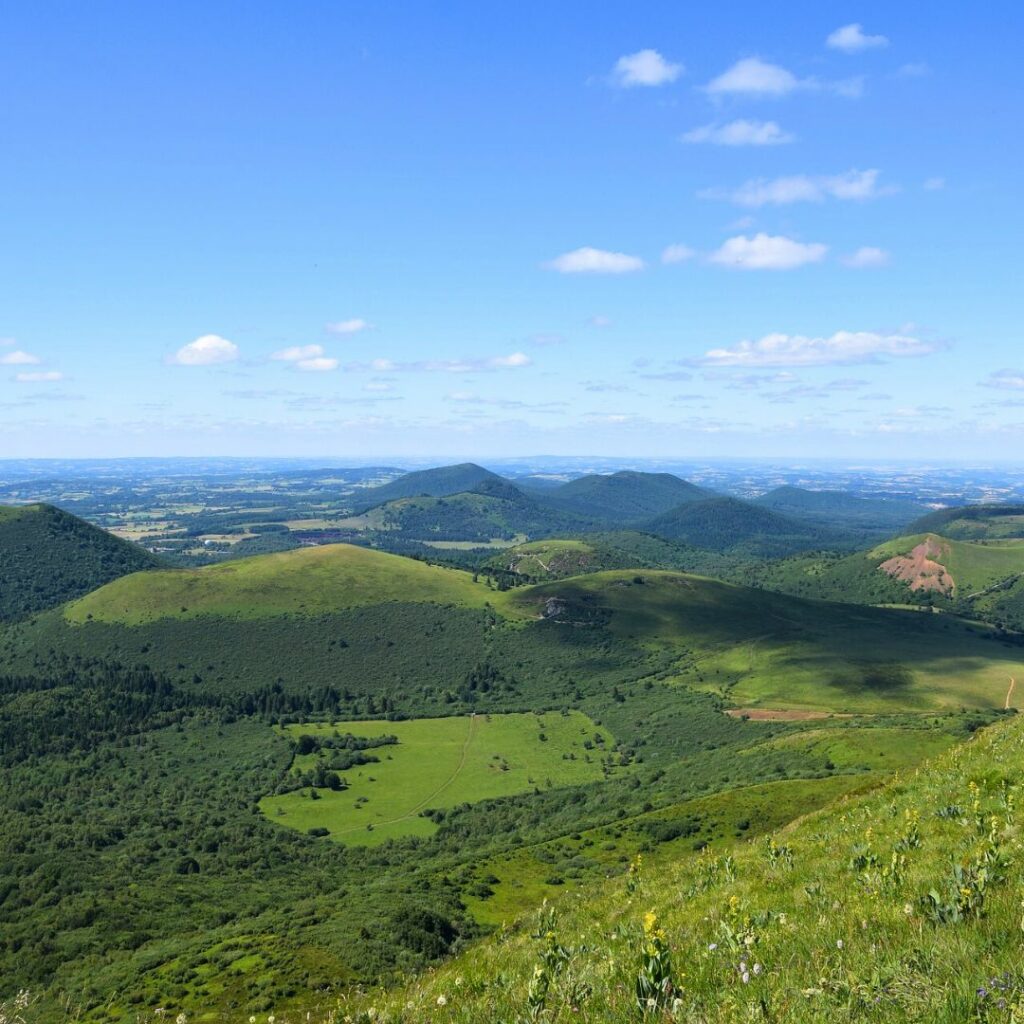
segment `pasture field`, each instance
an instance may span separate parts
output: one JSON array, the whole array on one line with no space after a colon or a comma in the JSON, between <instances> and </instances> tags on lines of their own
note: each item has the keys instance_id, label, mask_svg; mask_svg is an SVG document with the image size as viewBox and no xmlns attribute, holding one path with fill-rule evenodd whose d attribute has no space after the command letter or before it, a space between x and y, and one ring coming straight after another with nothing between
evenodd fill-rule
<instances>
[{"instance_id":1,"label":"pasture field","mask_svg":"<svg viewBox=\"0 0 1024 1024\"><path fill-rule=\"evenodd\" d=\"M311 799L308 788L263 798L260 808L274 822L296 829L327 828L333 840L352 845L375 846L393 838L431 835L438 827L432 819L421 815L424 810L441 810L488 799L600 780L605 774L604 762L612 760L613 736L579 711L565 713L488 715L482 714L404 721L362 721L286 726L288 736L347 734L363 737L397 736L399 742L369 749L380 761L356 766L343 773L347 790L316 789L318 799ZM314 769L318 754L296 756L294 771Z\"/></svg>"}]
</instances>

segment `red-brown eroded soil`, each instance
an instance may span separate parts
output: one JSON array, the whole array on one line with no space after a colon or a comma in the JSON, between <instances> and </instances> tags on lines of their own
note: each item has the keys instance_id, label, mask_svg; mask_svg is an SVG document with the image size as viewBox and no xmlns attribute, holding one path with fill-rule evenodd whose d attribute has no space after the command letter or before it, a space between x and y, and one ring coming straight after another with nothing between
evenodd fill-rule
<instances>
[{"instance_id":1,"label":"red-brown eroded soil","mask_svg":"<svg viewBox=\"0 0 1024 1024\"><path fill-rule=\"evenodd\" d=\"M913 591L934 591L947 595L952 594L955 590L955 582L944 565L938 559L944 555L943 543L935 537L929 537L914 548L909 555L893 557L882 563L879 568L893 578L907 582Z\"/></svg>"}]
</instances>

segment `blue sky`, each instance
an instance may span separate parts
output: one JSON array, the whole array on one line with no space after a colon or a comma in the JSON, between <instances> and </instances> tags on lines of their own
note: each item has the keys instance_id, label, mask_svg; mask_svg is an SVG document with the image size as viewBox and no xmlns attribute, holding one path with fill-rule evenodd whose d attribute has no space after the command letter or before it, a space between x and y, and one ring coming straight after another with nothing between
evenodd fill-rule
<instances>
[{"instance_id":1,"label":"blue sky","mask_svg":"<svg viewBox=\"0 0 1024 1024\"><path fill-rule=\"evenodd\" d=\"M0 454L14 457L221 454L489 457L523 454L1017 458L1024 435L1020 194L1022 81L1018 45L1024 18L1018 5L766 4L588 3L293 3L59 4L43 2L6 9L0 67Z\"/></svg>"}]
</instances>

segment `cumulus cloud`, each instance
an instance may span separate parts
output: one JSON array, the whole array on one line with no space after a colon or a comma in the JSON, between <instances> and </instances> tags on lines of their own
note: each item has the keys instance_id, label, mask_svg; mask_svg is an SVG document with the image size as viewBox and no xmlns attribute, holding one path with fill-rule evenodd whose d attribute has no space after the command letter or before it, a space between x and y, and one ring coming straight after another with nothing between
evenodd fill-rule
<instances>
[{"instance_id":1,"label":"cumulus cloud","mask_svg":"<svg viewBox=\"0 0 1024 1024\"><path fill-rule=\"evenodd\" d=\"M324 355L324 350L322 346L317 344L289 347L273 352L270 358L277 361L294 362L316 358Z\"/></svg>"},{"instance_id":2,"label":"cumulus cloud","mask_svg":"<svg viewBox=\"0 0 1024 1024\"><path fill-rule=\"evenodd\" d=\"M33 365L41 362L40 358L30 353L16 348L14 351L0 355L0 365L10 366L21 365Z\"/></svg>"},{"instance_id":3,"label":"cumulus cloud","mask_svg":"<svg viewBox=\"0 0 1024 1024\"><path fill-rule=\"evenodd\" d=\"M827 253L827 246L820 243L802 243L784 236L772 236L765 233L759 233L751 237L737 236L727 240L708 258L711 262L727 268L750 270L786 270L821 261Z\"/></svg>"},{"instance_id":4,"label":"cumulus cloud","mask_svg":"<svg viewBox=\"0 0 1024 1024\"><path fill-rule=\"evenodd\" d=\"M839 331L828 337L817 337L771 333L755 341L745 340L731 347L711 349L697 362L701 365L717 367L777 367L847 365L878 362L885 357L898 358L926 356L940 350L941 346L910 335Z\"/></svg>"},{"instance_id":5,"label":"cumulus cloud","mask_svg":"<svg viewBox=\"0 0 1024 1024\"><path fill-rule=\"evenodd\" d=\"M673 82L684 72L683 64L669 62L655 49L645 49L634 53L620 57L616 63L612 73L612 83L620 87L658 86Z\"/></svg>"},{"instance_id":6,"label":"cumulus cloud","mask_svg":"<svg viewBox=\"0 0 1024 1024\"><path fill-rule=\"evenodd\" d=\"M638 257L622 253L603 250L591 247L582 247L563 254L544 264L545 269L553 270L563 274L586 273L618 274L638 271L644 268L644 261Z\"/></svg>"},{"instance_id":7,"label":"cumulus cloud","mask_svg":"<svg viewBox=\"0 0 1024 1024\"><path fill-rule=\"evenodd\" d=\"M769 179L751 179L734 189L711 188L700 191L697 196L702 199L725 200L744 207L757 208L767 205L787 205L800 202L822 202L830 198L847 201L864 201L891 194L895 191L893 186L879 185L880 170L876 169L860 170L852 169L838 175L795 175Z\"/></svg>"},{"instance_id":8,"label":"cumulus cloud","mask_svg":"<svg viewBox=\"0 0 1024 1024\"><path fill-rule=\"evenodd\" d=\"M739 60L723 73L712 80L706 87L707 92L713 95L746 94L750 95L781 96L791 92L799 87L799 80L790 72L781 66L764 61L757 57L752 57Z\"/></svg>"},{"instance_id":9,"label":"cumulus cloud","mask_svg":"<svg viewBox=\"0 0 1024 1024\"><path fill-rule=\"evenodd\" d=\"M680 137L682 141L688 143L705 143L728 146L766 146L784 144L794 141L794 136L782 130L776 121L760 121L739 119L725 124L710 124L693 129Z\"/></svg>"},{"instance_id":10,"label":"cumulus cloud","mask_svg":"<svg viewBox=\"0 0 1024 1024\"><path fill-rule=\"evenodd\" d=\"M981 382L982 386L1002 390L1024 390L1024 370L1017 370L1005 368L991 373L987 379Z\"/></svg>"},{"instance_id":11,"label":"cumulus cloud","mask_svg":"<svg viewBox=\"0 0 1024 1024\"><path fill-rule=\"evenodd\" d=\"M207 334L199 337L180 348L170 360L173 364L185 366L202 366L220 364L236 361L239 354L238 346L226 339L214 334Z\"/></svg>"},{"instance_id":12,"label":"cumulus cloud","mask_svg":"<svg viewBox=\"0 0 1024 1024\"><path fill-rule=\"evenodd\" d=\"M30 371L28 372L20 372L16 374L14 379L18 382L27 383L45 383L62 381L64 378L64 374L57 371Z\"/></svg>"},{"instance_id":13,"label":"cumulus cloud","mask_svg":"<svg viewBox=\"0 0 1024 1024\"><path fill-rule=\"evenodd\" d=\"M889 39L883 35L865 35L861 23L851 23L835 30L826 38L826 46L851 54L860 52L869 49L888 47Z\"/></svg>"},{"instance_id":14,"label":"cumulus cloud","mask_svg":"<svg viewBox=\"0 0 1024 1024\"><path fill-rule=\"evenodd\" d=\"M683 244L669 244L662 252L660 261L664 264L674 264L686 261L696 256L696 251Z\"/></svg>"},{"instance_id":15,"label":"cumulus cloud","mask_svg":"<svg viewBox=\"0 0 1024 1024\"><path fill-rule=\"evenodd\" d=\"M325 325L325 330L329 333L339 335L348 335L358 333L372 328L373 325L364 319L360 318L353 318L340 321L330 322Z\"/></svg>"}]
</instances>

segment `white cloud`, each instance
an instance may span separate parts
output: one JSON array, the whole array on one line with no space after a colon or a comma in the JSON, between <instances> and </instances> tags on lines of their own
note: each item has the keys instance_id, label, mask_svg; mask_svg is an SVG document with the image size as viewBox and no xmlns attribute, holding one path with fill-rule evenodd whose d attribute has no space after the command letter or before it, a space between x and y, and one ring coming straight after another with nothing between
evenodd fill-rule
<instances>
[{"instance_id":1,"label":"white cloud","mask_svg":"<svg viewBox=\"0 0 1024 1024\"><path fill-rule=\"evenodd\" d=\"M207 334L200 337L180 348L170 360L174 364L186 366L199 366L221 364L234 361L238 358L239 350L233 342L214 334Z\"/></svg>"},{"instance_id":2,"label":"white cloud","mask_svg":"<svg viewBox=\"0 0 1024 1024\"><path fill-rule=\"evenodd\" d=\"M674 264L686 261L696 256L696 251L683 244L670 244L662 252L660 261L664 264Z\"/></svg>"},{"instance_id":3,"label":"white cloud","mask_svg":"<svg viewBox=\"0 0 1024 1024\"><path fill-rule=\"evenodd\" d=\"M728 146L765 146L789 143L794 140L794 136L782 130L776 121L758 121L739 119L723 125L711 124L696 128L681 136L681 140L688 143L706 143Z\"/></svg>"},{"instance_id":4,"label":"white cloud","mask_svg":"<svg viewBox=\"0 0 1024 1024\"><path fill-rule=\"evenodd\" d=\"M930 74L930 68L926 63L921 62L903 64L895 73L895 77L902 78L917 78L924 77Z\"/></svg>"},{"instance_id":5,"label":"white cloud","mask_svg":"<svg viewBox=\"0 0 1024 1024\"><path fill-rule=\"evenodd\" d=\"M851 54L874 48L881 48L889 45L889 39L883 35L865 35L861 23L851 23L835 30L826 38L826 46Z\"/></svg>"},{"instance_id":6,"label":"white cloud","mask_svg":"<svg viewBox=\"0 0 1024 1024\"><path fill-rule=\"evenodd\" d=\"M15 339L10 337L0 337L0 347L13 347L16 343Z\"/></svg>"},{"instance_id":7,"label":"white cloud","mask_svg":"<svg viewBox=\"0 0 1024 1024\"><path fill-rule=\"evenodd\" d=\"M1002 390L1024 390L1024 370L1007 369L992 372L987 379L981 382L982 386Z\"/></svg>"},{"instance_id":8,"label":"white cloud","mask_svg":"<svg viewBox=\"0 0 1024 1024\"><path fill-rule=\"evenodd\" d=\"M386 381L371 381L363 385L362 391L368 392L383 393L393 391L395 386L391 383Z\"/></svg>"},{"instance_id":9,"label":"white cloud","mask_svg":"<svg viewBox=\"0 0 1024 1024\"><path fill-rule=\"evenodd\" d=\"M0 356L0 365L5 365L9 366L18 365L33 365L42 362L37 356L19 349L13 351Z\"/></svg>"},{"instance_id":10,"label":"white cloud","mask_svg":"<svg viewBox=\"0 0 1024 1024\"><path fill-rule=\"evenodd\" d=\"M555 332L541 332L533 334L530 338L530 342L535 345L543 347L548 346L560 345L566 341L565 335Z\"/></svg>"},{"instance_id":11,"label":"white cloud","mask_svg":"<svg viewBox=\"0 0 1024 1024\"><path fill-rule=\"evenodd\" d=\"M767 335L755 341L745 340L732 347L712 349L696 362L702 365L721 367L773 367L847 365L877 362L882 357L917 357L934 353L942 347L916 337L898 334L884 335L872 332L839 331L828 337L813 337L775 333Z\"/></svg>"},{"instance_id":12,"label":"white cloud","mask_svg":"<svg viewBox=\"0 0 1024 1024\"><path fill-rule=\"evenodd\" d=\"M876 169L861 171L853 169L842 174L823 176L795 175L769 179L751 179L734 189L711 188L700 191L698 197L704 199L726 200L742 206L757 208L767 205L786 205L799 202L822 202L829 198L844 200L864 201L891 194L896 190L893 186L880 186L878 182L880 171Z\"/></svg>"},{"instance_id":13,"label":"white cloud","mask_svg":"<svg viewBox=\"0 0 1024 1024\"><path fill-rule=\"evenodd\" d=\"M800 84L797 78L785 68L762 60L756 57L741 59L707 85L706 90L713 95L742 94L755 95L782 96L798 88Z\"/></svg>"},{"instance_id":14,"label":"white cloud","mask_svg":"<svg viewBox=\"0 0 1024 1024\"><path fill-rule=\"evenodd\" d=\"M685 71L682 64L669 62L655 49L645 49L635 53L621 57L616 63L612 73L612 82L620 87L657 86L675 81Z\"/></svg>"},{"instance_id":15,"label":"white cloud","mask_svg":"<svg viewBox=\"0 0 1024 1024\"><path fill-rule=\"evenodd\" d=\"M890 262L890 256L887 251L877 247L863 246L852 253L842 258L843 265L856 269L867 269L885 266Z\"/></svg>"},{"instance_id":16,"label":"white cloud","mask_svg":"<svg viewBox=\"0 0 1024 1024\"><path fill-rule=\"evenodd\" d=\"M594 328L601 329L609 327L612 325L612 321L610 317L600 314L596 314L589 317L587 321L587 325Z\"/></svg>"},{"instance_id":17,"label":"white cloud","mask_svg":"<svg viewBox=\"0 0 1024 1024\"><path fill-rule=\"evenodd\" d=\"M341 335L346 335L358 333L373 328L372 324L365 320L360 318L353 318L340 321L330 322L325 325L325 330L329 333Z\"/></svg>"},{"instance_id":18,"label":"white cloud","mask_svg":"<svg viewBox=\"0 0 1024 1024\"><path fill-rule=\"evenodd\" d=\"M521 352L516 352L509 355L493 357L488 361L491 366L497 368L517 368L531 365L532 361L529 356Z\"/></svg>"},{"instance_id":19,"label":"white cloud","mask_svg":"<svg viewBox=\"0 0 1024 1024\"><path fill-rule=\"evenodd\" d=\"M29 383L44 383L60 381L64 379L63 373L56 371L32 371L30 372L21 372L16 374L14 379L18 382Z\"/></svg>"},{"instance_id":20,"label":"white cloud","mask_svg":"<svg viewBox=\"0 0 1024 1024\"><path fill-rule=\"evenodd\" d=\"M759 233L751 237L737 236L729 239L709 257L711 262L728 268L750 270L784 270L797 268L806 264L819 262L824 258L828 247L820 243L802 243L784 236L771 236L764 233Z\"/></svg>"},{"instance_id":21,"label":"white cloud","mask_svg":"<svg viewBox=\"0 0 1024 1024\"><path fill-rule=\"evenodd\" d=\"M591 247L582 247L561 255L543 265L547 269L566 274L577 273L594 273L615 274L639 271L644 268L644 261L638 257L627 254L602 250Z\"/></svg>"},{"instance_id":22,"label":"white cloud","mask_svg":"<svg viewBox=\"0 0 1024 1024\"><path fill-rule=\"evenodd\" d=\"M945 188L946 182L943 177L930 177L923 182L923 189L930 191L938 191Z\"/></svg>"},{"instance_id":23,"label":"white cloud","mask_svg":"<svg viewBox=\"0 0 1024 1024\"><path fill-rule=\"evenodd\" d=\"M317 344L312 344L303 346L294 346L273 352L270 358L277 361L294 362L316 358L324 355L324 351L323 347Z\"/></svg>"},{"instance_id":24,"label":"white cloud","mask_svg":"<svg viewBox=\"0 0 1024 1024\"><path fill-rule=\"evenodd\" d=\"M353 362L346 365L346 369L355 372L367 370L380 373L389 372L436 372L457 373L484 372L497 370L522 368L532 365L532 359L523 352L515 352L507 355L480 358L449 360L424 360L401 362L383 358L374 359L367 363Z\"/></svg>"},{"instance_id":25,"label":"white cloud","mask_svg":"<svg viewBox=\"0 0 1024 1024\"><path fill-rule=\"evenodd\" d=\"M339 360L335 358L320 356L316 356L298 359L295 363L297 369L304 372L326 372L336 370L339 364Z\"/></svg>"}]
</instances>

